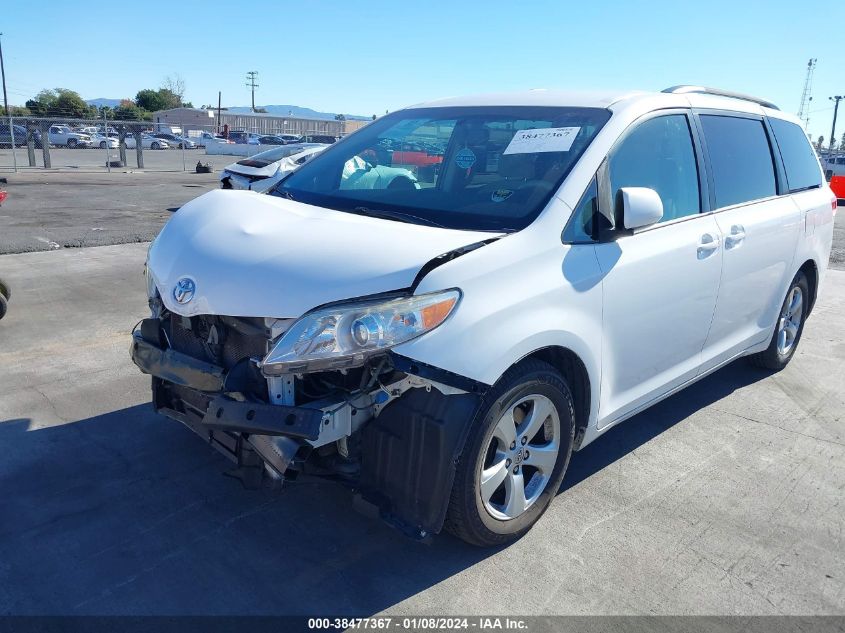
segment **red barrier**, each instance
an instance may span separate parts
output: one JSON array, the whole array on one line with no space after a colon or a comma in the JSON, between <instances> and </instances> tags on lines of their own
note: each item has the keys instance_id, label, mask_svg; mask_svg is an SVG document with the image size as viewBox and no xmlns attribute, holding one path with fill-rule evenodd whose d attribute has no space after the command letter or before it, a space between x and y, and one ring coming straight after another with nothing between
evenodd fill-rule
<instances>
[{"instance_id":1,"label":"red barrier","mask_svg":"<svg viewBox=\"0 0 845 633\"><path fill-rule=\"evenodd\" d=\"M833 176L830 182L830 186L837 198L841 199L845 199L845 176Z\"/></svg>"}]
</instances>

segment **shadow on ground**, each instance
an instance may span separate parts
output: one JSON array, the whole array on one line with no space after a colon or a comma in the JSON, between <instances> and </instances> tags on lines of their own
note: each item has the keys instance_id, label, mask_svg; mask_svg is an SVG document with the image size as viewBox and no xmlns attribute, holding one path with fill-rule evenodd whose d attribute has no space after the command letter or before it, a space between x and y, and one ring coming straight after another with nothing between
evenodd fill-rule
<instances>
[{"instance_id":1,"label":"shadow on ground","mask_svg":"<svg viewBox=\"0 0 845 633\"><path fill-rule=\"evenodd\" d=\"M497 552L469 547L446 534L429 545L416 544L380 523L356 514L348 490L329 483L296 483L279 492L243 490L237 482L219 475L228 463L189 431L140 405L57 427L30 430L31 420L15 419L0 423L0 600L0 614L371 614L387 608L470 567ZM698 409L763 376L745 367L729 367L615 429L574 457L562 489L572 487L679 422Z\"/></svg>"}]
</instances>

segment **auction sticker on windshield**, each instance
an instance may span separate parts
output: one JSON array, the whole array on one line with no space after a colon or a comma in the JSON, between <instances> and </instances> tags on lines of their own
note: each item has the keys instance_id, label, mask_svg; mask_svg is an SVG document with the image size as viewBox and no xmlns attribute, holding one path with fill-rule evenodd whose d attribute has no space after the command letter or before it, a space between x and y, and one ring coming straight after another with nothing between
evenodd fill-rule
<instances>
[{"instance_id":1,"label":"auction sticker on windshield","mask_svg":"<svg viewBox=\"0 0 845 633\"><path fill-rule=\"evenodd\" d=\"M464 148L456 153L454 160L457 166L462 169L467 169L473 166L476 160L476 156L472 150L468 148Z\"/></svg>"},{"instance_id":2,"label":"auction sticker on windshield","mask_svg":"<svg viewBox=\"0 0 845 633\"><path fill-rule=\"evenodd\" d=\"M560 128L548 128L519 130L513 137L503 154L514 154L569 151L581 127L562 127Z\"/></svg>"}]
</instances>

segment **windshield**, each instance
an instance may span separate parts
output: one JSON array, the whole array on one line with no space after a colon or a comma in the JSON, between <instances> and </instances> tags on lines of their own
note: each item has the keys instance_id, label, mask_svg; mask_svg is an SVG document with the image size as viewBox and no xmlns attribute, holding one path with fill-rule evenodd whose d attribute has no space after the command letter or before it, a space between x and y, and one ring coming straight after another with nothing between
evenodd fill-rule
<instances>
[{"instance_id":1,"label":"windshield","mask_svg":"<svg viewBox=\"0 0 845 633\"><path fill-rule=\"evenodd\" d=\"M605 109L591 108L510 106L409 109L386 115L325 150L279 184L271 194L323 207L379 217L390 214L394 219L468 230L508 231L523 229L539 214L611 113Z\"/></svg>"}]
</instances>

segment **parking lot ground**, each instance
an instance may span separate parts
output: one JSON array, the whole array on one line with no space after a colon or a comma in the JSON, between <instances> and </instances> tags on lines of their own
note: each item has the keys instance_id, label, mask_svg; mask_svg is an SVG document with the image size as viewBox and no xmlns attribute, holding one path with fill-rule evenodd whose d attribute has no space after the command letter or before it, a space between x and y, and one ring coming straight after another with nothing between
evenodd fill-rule
<instances>
[{"instance_id":1,"label":"parking lot ground","mask_svg":"<svg viewBox=\"0 0 845 633\"><path fill-rule=\"evenodd\" d=\"M423 545L353 511L350 492L333 484L303 480L280 491L250 492L220 473L230 465L190 431L150 411L148 381L128 360L129 330L146 311L142 266L145 243L1 256L0 273L14 286L10 311L0 331L0 614L359 614L845 614L845 272L830 272L797 354L787 369L773 376L738 361L623 424L574 456L560 494L546 515L526 537L504 550L478 550L444 534Z\"/></svg>"},{"instance_id":2,"label":"parking lot ground","mask_svg":"<svg viewBox=\"0 0 845 633\"><path fill-rule=\"evenodd\" d=\"M219 173L201 174L189 172L117 172L100 174L71 172L30 171L23 173L5 175L9 183L2 186L10 195L0 208L0 253L16 253L69 247L92 246L148 241L155 237L170 215L184 203L219 185ZM83 153L88 150L64 150Z\"/></svg>"}]
</instances>

